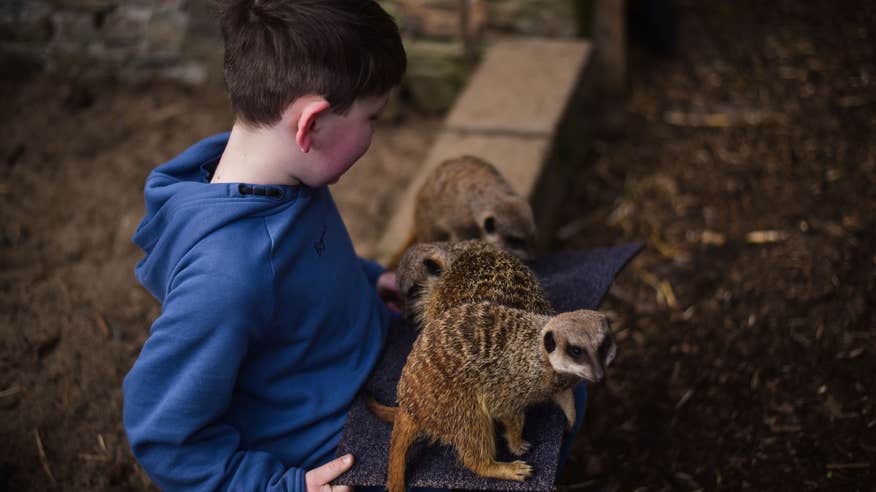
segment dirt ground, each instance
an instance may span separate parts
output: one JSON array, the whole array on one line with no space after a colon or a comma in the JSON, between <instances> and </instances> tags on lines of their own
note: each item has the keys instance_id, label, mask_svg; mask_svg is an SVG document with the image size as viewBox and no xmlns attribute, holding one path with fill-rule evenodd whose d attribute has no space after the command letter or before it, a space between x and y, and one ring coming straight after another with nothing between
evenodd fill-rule
<instances>
[{"instance_id":1,"label":"dirt ground","mask_svg":"<svg viewBox=\"0 0 876 492\"><path fill-rule=\"evenodd\" d=\"M623 114L624 128L594 141L595 157L581 167L558 247L581 248L637 239L647 240L648 249L622 274L603 308L615 314L620 353L609 387L596 389L585 428L563 480L564 490L717 490L874 490L876 461L876 318L876 65L876 13L871 2L692 2L680 2L679 54L666 61L634 48L630 62L631 96Z\"/></svg>"},{"instance_id":2,"label":"dirt ground","mask_svg":"<svg viewBox=\"0 0 876 492\"><path fill-rule=\"evenodd\" d=\"M622 273L603 307L613 316L620 352L608 385L594 389L584 430L559 485L562 491L667 490L872 490L876 460L876 319L876 89L876 9L868 2L703 2L679 1L679 51L669 60L633 44L630 54L631 91L627 102L609 109L606 128L594 138L592 156L582 163L556 235L556 249L594 247L644 239L648 248ZM220 87L188 88L167 84L85 86L3 67L0 127L0 490L145 490L151 487L129 452L121 423L121 381L136 356L160 307L136 282L131 271L141 254L129 239L143 213L142 188L147 171L202 137L228 128L231 118ZM410 178L440 122L411 114L383 125L369 154L334 190L360 253L369 255L395 197Z\"/></svg>"}]
</instances>

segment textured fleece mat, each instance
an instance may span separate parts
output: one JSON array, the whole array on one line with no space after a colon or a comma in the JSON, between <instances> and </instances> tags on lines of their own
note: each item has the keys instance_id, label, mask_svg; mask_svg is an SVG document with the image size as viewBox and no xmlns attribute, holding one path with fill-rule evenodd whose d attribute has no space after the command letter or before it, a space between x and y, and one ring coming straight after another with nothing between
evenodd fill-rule
<instances>
[{"instance_id":1,"label":"textured fleece mat","mask_svg":"<svg viewBox=\"0 0 876 492\"><path fill-rule=\"evenodd\" d=\"M521 458L515 458L508 452L503 439L497 438L500 461L523 459L533 466L533 475L523 483L480 477L460 465L452 449L418 440L409 450L406 478L409 487L523 491L549 491L554 488L561 444L564 434L565 418L557 406L549 403L530 408L526 418L523 436L533 447ZM555 254L538 258L530 264L557 312L581 309L597 309L615 276L641 248L641 243L621 246ZM359 486L385 486L391 424L379 420L368 409L360 396L350 410L337 455L352 453L355 458L353 468L334 481L335 484ZM385 351L366 388L380 402L395 406L396 384L417 333L409 327L399 323L391 329Z\"/></svg>"}]
</instances>

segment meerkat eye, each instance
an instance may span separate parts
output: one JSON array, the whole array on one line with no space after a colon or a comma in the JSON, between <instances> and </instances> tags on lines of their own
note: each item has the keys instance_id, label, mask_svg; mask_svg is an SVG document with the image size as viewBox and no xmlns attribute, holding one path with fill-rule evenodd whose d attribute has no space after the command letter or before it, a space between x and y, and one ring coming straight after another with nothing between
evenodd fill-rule
<instances>
[{"instance_id":1,"label":"meerkat eye","mask_svg":"<svg viewBox=\"0 0 876 492\"><path fill-rule=\"evenodd\" d=\"M544 347L548 353L552 353L556 348L556 342L554 336L552 332L547 332L544 337Z\"/></svg>"},{"instance_id":2,"label":"meerkat eye","mask_svg":"<svg viewBox=\"0 0 876 492\"><path fill-rule=\"evenodd\" d=\"M438 276L442 273L442 269L439 263L432 259L424 259L423 264L426 268L430 276Z\"/></svg>"},{"instance_id":3,"label":"meerkat eye","mask_svg":"<svg viewBox=\"0 0 876 492\"><path fill-rule=\"evenodd\" d=\"M567 348L567 353L574 358L577 359L581 357L584 351L581 347L574 345L569 345Z\"/></svg>"},{"instance_id":4,"label":"meerkat eye","mask_svg":"<svg viewBox=\"0 0 876 492\"><path fill-rule=\"evenodd\" d=\"M483 226L484 230L487 234L491 234L495 233L495 222L494 218L491 216L485 219L484 222Z\"/></svg>"}]
</instances>

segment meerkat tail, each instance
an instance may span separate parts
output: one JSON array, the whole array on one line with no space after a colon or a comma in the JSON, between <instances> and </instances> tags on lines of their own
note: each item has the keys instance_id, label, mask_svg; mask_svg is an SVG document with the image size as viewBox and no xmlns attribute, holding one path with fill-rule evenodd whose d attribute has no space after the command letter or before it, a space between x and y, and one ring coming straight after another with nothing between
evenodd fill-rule
<instances>
[{"instance_id":1,"label":"meerkat tail","mask_svg":"<svg viewBox=\"0 0 876 492\"><path fill-rule=\"evenodd\" d=\"M387 475L387 486L388 492L405 492L406 488L405 476L407 455L410 447L417 437L418 433L416 425L408 414L403 411L397 411L390 440L388 472Z\"/></svg>"},{"instance_id":2,"label":"meerkat tail","mask_svg":"<svg viewBox=\"0 0 876 492\"><path fill-rule=\"evenodd\" d=\"M371 412L380 419L386 422L393 423L398 412L398 407L393 407L381 404L375 400L373 396L366 396L366 403Z\"/></svg>"}]
</instances>

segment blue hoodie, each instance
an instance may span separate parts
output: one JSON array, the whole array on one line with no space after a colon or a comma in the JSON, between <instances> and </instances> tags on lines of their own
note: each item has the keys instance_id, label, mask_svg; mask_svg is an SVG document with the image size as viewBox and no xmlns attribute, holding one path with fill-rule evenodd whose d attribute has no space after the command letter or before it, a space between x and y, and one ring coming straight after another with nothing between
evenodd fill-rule
<instances>
[{"instance_id":1,"label":"blue hoodie","mask_svg":"<svg viewBox=\"0 0 876 492\"><path fill-rule=\"evenodd\" d=\"M383 268L358 258L327 187L209 184L209 178L227 143L228 133L205 139L151 172L146 184L146 214L133 239L147 254L136 267L137 278L162 304L162 311L124 383L124 423L133 452L155 483L165 490L238 490L305 491L304 472L332 459L351 402L373 368L385 339L390 316L373 287Z\"/></svg>"}]
</instances>

